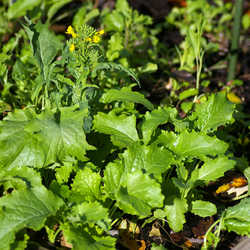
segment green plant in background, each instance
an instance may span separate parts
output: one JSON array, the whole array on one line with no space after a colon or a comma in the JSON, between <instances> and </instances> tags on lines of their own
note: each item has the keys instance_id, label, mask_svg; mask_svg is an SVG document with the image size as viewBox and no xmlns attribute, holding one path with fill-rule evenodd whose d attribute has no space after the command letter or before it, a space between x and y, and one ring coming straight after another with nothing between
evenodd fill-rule
<instances>
[{"instance_id":1,"label":"green plant in background","mask_svg":"<svg viewBox=\"0 0 250 250\"><path fill-rule=\"evenodd\" d=\"M139 76L156 70L157 57L160 50L156 35L160 29L150 30L151 18L140 14L130 8L125 0L117 0L115 10L108 12L105 8L101 13L97 10L91 10L91 3L86 3L76 12L72 25L67 28L66 33L68 41L49 30L49 24L59 18L55 13L71 1L38 1L33 3L38 9L34 12L26 5L27 1L18 1L9 7L8 13L13 19L26 13L34 20L42 14L47 17L45 25L38 21L35 25L29 18L14 39L10 39L4 46L0 55L0 79L2 85L0 107L1 111L11 111L0 122L0 170L1 188L0 211L0 249L23 249L32 247L28 228L37 231L45 229L51 244L62 236L75 249L116 249L116 238L111 237L110 231L116 221L128 214L136 220L143 219L144 224L157 219L168 222L171 229L176 232L181 231L186 221L186 213L191 213L200 217L217 216L218 220L211 227L206 234L203 249L218 245L221 230L233 231L241 235L249 235L249 198L244 197L238 205L227 208L221 207L209 200L199 189L223 176L225 172L238 167L249 180L249 169L244 156L234 156L235 149L232 145L230 129L235 123L235 105L228 101L225 92L207 95L202 102L191 102L193 108L185 119L181 119L176 108L168 106L156 107L140 93L132 90L135 82L139 84L137 76L132 69L136 69ZM190 29L186 36L184 53L178 59L182 68L197 72L196 87L180 94L179 99L182 100L199 94L199 84L204 55L207 45L202 38L202 31L206 30L207 24L200 21ZM98 18L102 21L102 28L97 30L86 24ZM247 128L249 124L245 118L236 118ZM138 55L148 47L148 55ZM20 7L19 11L15 11L14 7ZM240 166L240 162L246 162Z\"/></svg>"}]
</instances>

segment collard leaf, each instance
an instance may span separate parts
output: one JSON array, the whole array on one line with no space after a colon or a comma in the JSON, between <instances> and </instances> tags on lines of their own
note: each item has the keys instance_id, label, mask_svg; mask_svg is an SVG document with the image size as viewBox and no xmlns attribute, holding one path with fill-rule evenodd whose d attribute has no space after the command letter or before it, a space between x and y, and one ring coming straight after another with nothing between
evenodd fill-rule
<instances>
[{"instance_id":1,"label":"collard leaf","mask_svg":"<svg viewBox=\"0 0 250 250\"><path fill-rule=\"evenodd\" d=\"M233 231L241 235L250 235L250 198L246 198L242 200L241 199L240 203L234 206L227 209L225 214L224 221L224 227L229 231Z\"/></svg>"},{"instance_id":2,"label":"collard leaf","mask_svg":"<svg viewBox=\"0 0 250 250\"><path fill-rule=\"evenodd\" d=\"M215 205L212 203L207 201L197 200L192 202L192 208L191 212L195 214L196 215L203 217L211 216L217 213L217 209Z\"/></svg>"},{"instance_id":3,"label":"collard leaf","mask_svg":"<svg viewBox=\"0 0 250 250\"><path fill-rule=\"evenodd\" d=\"M72 185L72 191L81 194L83 200L91 201L95 201L97 198L97 200L101 198L100 186L101 184L101 177L99 173L97 173L93 172L90 168L85 167L83 170L78 170L77 175L76 175Z\"/></svg>"},{"instance_id":4,"label":"collard leaf","mask_svg":"<svg viewBox=\"0 0 250 250\"><path fill-rule=\"evenodd\" d=\"M170 149L178 155L182 157L197 157L205 155L215 156L219 154L223 154L227 150L228 146L226 143L220 140L215 137L211 137L207 135L193 131L189 132L185 131L176 136L176 140L171 144L169 146Z\"/></svg>"},{"instance_id":5,"label":"collard leaf","mask_svg":"<svg viewBox=\"0 0 250 250\"><path fill-rule=\"evenodd\" d=\"M216 130L219 126L229 124L227 123L231 123L234 121L233 116L232 117L234 111L235 105L228 101L226 97L226 93L225 92L221 92L216 94L212 94L205 103L197 104L196 103L195 112L195 116L198 120L194 123L200 130L204 132L207 131L212 131Z\"/></svg>"},{"instance_id":6,"label":"collard leaf","mask_svg":"<svg viewBox=\"0 0 250 250\"><path fill-rule=\"evenodd\" d=\"M64 225L60 227L63 231L63 233L67 240L69 242L73 245L73 249L76 250L81 250L85 249L92 250L108 250L106 249L115 250L115 245L116 239L109 236L102 236L104 237L98 236L91 236L86 230L68 225Z\"/></svg>"},{"instance_id":7,"label":"collard leaf","mask_svg":"<svg viewBox=\"0 0 250 250\"><path fill-rule=\"evenodd\" d=\"M183 229L183 225L186 221L185 216L186 211L187 213L187 205L186 200L181 199L175 196L172 196L167 199L167 204L164 209L169 225L174 232L178 232L182 230Z\"/></svg>"},{"instance_id":8,"label":"collard leaf","mask_svg":"<svg viewBox=\"0 0 250 250\"><path fill-rule=\"evenodd\" d=\"M200 180L207 181L205 182L213 181L223 176L225 172L233 168L235 164L235 161L231 160L230 160L226 157L218 157L220 158L212 159L208 159L200 169L198 169L198 174L197 178Z\"/></svg>"},{"instance_id":9,"label":"collard leaf","mask_svg":"<svg viewBox=\"0 0 250 250\"><path fill-rule=\"evenodd\" d=\"M0 167L6 167L11 168L14 166L29 166L42 167L58 160L63 160L68 155L76 157L80 160L84 160L85 149L93 149L86 141L83 129L83 118L86 112L82 110L76 111L72 108L62 108L59 114L51 111L46 110L40 114L36 115L33 111L27 110L18 110L12 115L8 116L6 120L0 122Z\"/></svg>"},{"instance_id":10,"label":"collard leaf","mask_svg":"<svg viewBox=\"0 0 250 250\"><path fill-rule=\"evenodd\" d=\"M28 10L32 10L33 9L41 3L41 0L18 0L10 6L7 14L9 19L17 18L25 15Z\"/></svg>"},{"instance_id":11,"label":"collard leaf","mask_svg":"<svg viewBox=\"0 0 250 250\"><path fill-rule=\"evenodd\" d=\"M112 139L114 144L120 146L126 146L132 144L137 141L139 140L136 128L136 120L135 116L117 116L113 113L105 114L100 112L95 116L94 121L94 129L99 132L110 135Z\"/></svg>"},{"instance_id":12,"label":"collard leaf","mask_svg":"<svg viewBox=\"0 0 250 250\"><path fill-rule=\"evenodd\" d=\"M147 112L145 116L145 119L142 124L142 129L143 139L146 145L150 140L151 138L151 136L155 130L158 126L167 123L169 120L170 116L175 116L177 112L176 113L176 109L168 108L158 108L157 110L153 110L151 113Z\"/></svg>"},{"instance_id":13,"label":"collard leaf","mask_svg":"<svg viewBox=\"0 0 250 250\"><path fill-rule=\"evenodd\" d=\"M55 214L59 207L63 205L62 200L57 197L52 193L45 188L42 184L38 173L33 170L23 167L22 170L18 169L12 169L8 174L8 179L10 179L12 174L14 179L20 179L26 184L26 189L15 190L10 194L1 198L0 201L0 222L1 220L0 229L0 237L1 245L0 249L6 250L10 249L10 244L14 241L15 237L15 233L24 228L30 228L34 230L40 230L44 225L44 223L48 216ZM27 177L27 173L29 173L30 177Z\"/></svg>"},{"instance_id":14,"label":"collard leaf","mask_svg":"<svg viewBox=\"0 0 250 250\"><path fill-rule=\"evenodd\" d=\"M151 102L150 102L141 94L137 92L134 92L128 88L123 88L121 90L113 89L109 90L102 96L101 101L101 102L105 103L109 103L115 101L126 101L128 102L139 103L145 106L146 107L150 110L151 110L154 108Z\"/></svg>"}]
</instances>

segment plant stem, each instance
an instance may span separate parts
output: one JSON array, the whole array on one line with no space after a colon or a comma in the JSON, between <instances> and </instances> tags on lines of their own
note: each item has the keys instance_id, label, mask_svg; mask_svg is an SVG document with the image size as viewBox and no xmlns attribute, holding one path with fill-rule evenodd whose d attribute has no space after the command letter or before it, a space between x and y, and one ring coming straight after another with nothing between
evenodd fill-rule
<instances>
[{"instance_id":1,"label":"plant stem","mask_svg":"<svg viewBox=\"0 0 250 250\"><path fill-rule=\"evenodd\" d=\"M233 25L232 38L231 48L230 52L229 61L229 65L228 72L227 81L233 80L235 77L236 67L238 55L239 41L240 34L241 20L243 4L243 0L236 0L235 7L234 21Z\"/></svg>"}]
</instances>

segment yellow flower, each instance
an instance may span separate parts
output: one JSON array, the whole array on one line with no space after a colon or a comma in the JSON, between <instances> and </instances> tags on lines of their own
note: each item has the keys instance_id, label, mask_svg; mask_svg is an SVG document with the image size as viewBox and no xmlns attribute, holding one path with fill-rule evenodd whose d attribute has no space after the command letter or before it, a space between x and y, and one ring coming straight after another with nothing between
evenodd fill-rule
<instances>
[{"instance_id":1,"label":"yellow flower","mask_svg":"<svg viewBox=\"0 0 250 250\"><path fill-rule=\"evenodd\" d=\"M76 32L75 34L73 27L72 29L72 26L69 26L66 31L65 33L71 35L72 35L73 38L76 38L77 36Z\"/></svg>"},{"instance_id":2,"label":"yellow flower","mask_svg":"<svg viewBox=\"0 0 250 250\"><path fill-rule=\"evenodd\" d=\"M70 52L73 52L75 49L75 45L73 44L71 44L69 48Z\"/></svg>"},{"instance_id":3,"label":"yellow flower","mask_svg":"<svg viewBox=\"0 0 250 250\"><path fill-rule=\"evenodd\" d=\"M104 33L104 29L100 30L97 32L95 33L98 35L103 35Z\"/></svg>"},{"instance_id":4,"label":"yellow flower","mask_svg":"<svg viewBox=\"0 0 250 250\"><path fill-rule=\"evenodd\" d=\"M92 40L89 36L88 38L87 36L86 41L91 42L92 42Z\"/></svg>"},{"instance_id":5,"label":"yellow flower","mask_svg":"<svg viewBox=\"0 0 250 250\"><path fill-rule=\"evenodd\" d=\"M94 43L96 43L100 42L100 37L98 35L94 35L92 39Z\"/></svg>"}]
</instances>

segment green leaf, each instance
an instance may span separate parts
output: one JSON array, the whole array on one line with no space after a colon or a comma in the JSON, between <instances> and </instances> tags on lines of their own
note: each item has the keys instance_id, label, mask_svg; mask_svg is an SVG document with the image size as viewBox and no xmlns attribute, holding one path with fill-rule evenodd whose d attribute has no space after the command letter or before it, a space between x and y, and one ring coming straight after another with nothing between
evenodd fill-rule
<instances>
[{"instance_id":1,"label":"green leaf","mask_svg":"<svg viewBox=\"0 0 250 250\"><path fill-rule=\"evenodd\" d=\"M41 0L17 0L16 2L9 7L8 12L7 14L9 19L12 19L20 17L25 15L27 11L34 9L34 7L38 6L41 2Z\"/></svg>"},{"instance_id":2,"label":"green leaf","mask_svg":"<svg viewBox=\"0 0 250 250\"><path fill-rule=\"evenodd\" d=\"M145 144L149 143L151 136L154 132L158 126L167 123L169 120L170 116L175 116L177 112L176 111L175 109L169 108L165 108L167 107L161 108L160 107L156 110L153 110L151 113L147 112L146 111L145 119L142 124L142 128L141 128L143 136L143 141L144 139Z\"/></svg>"},{"instance_id":3,"label":"green leaf","mask_svg":"<svg viewBox=\"0 0 250 250\"><path fill-rule=\"evenodd\" d=\"M167 199L167 204L164 209L169 225L174 232L178 232L182 230L183 229L183 225L186 221L185 216L186 211L187 213L187 205L186 200L181 199L175 196L172 196Z\"/></svg>"},{"instance_id":4,"label":"green leaf","mask_svg":"<svg viewBox=\"0 0 250 250\"><path fill-rule=\"evenodd\" d=\"M240 203L234 206L227 209L225 214L224 221L224 228L228 230L229 232L232 231L236 232L237 234L244 235L250 235L250 198L246 198L242 200L241 199Z\"/></svg>"},{"instance_id":5,"label":"green leaf","mask_svg":"<svg viewBox=\"0 0 250 250\"><path fill-rule=\"evenodd\" d=\"M223 176L225 172L233 168L235 164L235 161L231 160L230 160L226 157L218 157L220 158L213 159L209 159L205 161L205 162L198 171L198 179L200 180L207 181L205 182L213 181Z\"/></svg>"},{"instance_id":6,"label":"green leaf","mask_svg":"<svg viewBox=\"0 0 250 250\"><path fill-rule=\"evenodd\" d=\"M219 92L221 93L213 94L211 95L206 102L200 104L196 104L194 117L195 116L198 120L194 123L200 130L204 132L208 131L212 131L216 130L219 126L229 124L227 123L231 123L234 121L233 116L232 117L234 111L235 105L228 101L226 97L226 93L224 92Z\"/></svg>"},{"instance_id":7,"label":"green leaf","mask_svg":"<svg viewBox=\"0 0 250 250\"><path fill-rule=\"evenodd\" d=\"M126 177L124 177L122 181L122 185L116 195L117 199L118 206L126 213L137 215L141 218L149 216L151 213L151 209L163 206L164 197L161 193L161 186L156 181L152 179L146 174L144 174L140 171L135 171L132 173L128 173Z\"/></svg>"},{"instance_id":8,"label":"green leaf","mask_svg":"<svg viewBox=\"0 0 250 250\"><path fill-rule=\"evenodd\" d=\"M111 225L111 221L108 216L108 209L103 207L101 204L96 201L91 203L84 202L73 207L68 217L67 217L70 222L75 225L78 223L81 225L90 223L94 223L102 228L106 231L108 231Z\"/></svg>"},{"instance_id":9,"label":"green leaf","mask_svg":"<svg viewBox=\"0 0 250 250\"><path fill-rule=\"evenodd\" d=\"M32 109L22 110L17 110L6 118L6 120L0 122L0 167L11 168L15 166L27 166L41 167L53 163L58 160L62 161L68 156L73 156L80 160L84 160L85 149L93 149L86 141L83 129L83 118L85 116L86 111L81 110L75 111L73 106L69 108L61 108L59 113L46 110L40 114L36 114Z\"/></svg>"},{"instance_id":10,"label":"green leaf","mask_svg":"<svg viewBox=\"0 0 250 250\"><path fill-rule=\"evenodd\" d=\"M182 157L200 157L206 155L215 156L219 154L223 154L227 150L228 146L226 143L220 140L215 137L211 137L207 135L193 131L191 132L184 131L178 135L176 135L176 139L173 143L169 144L169 148L178 155Z\"/></svg>"},{"instance_id":11,"label":"green leaf","mask_svg":"<svg viewBox=\"0 0 250 250\"><path fill-rule=\"evenodd\" d=\"M104 190L110 195L109 197L117 201L117 206L121 209L126 213L128 213L140 216L142 218L150 215L153 208L161 207L163 202L164 197L161 193L161 189L160 185L154 180L147 175L138 170L131 173L125 173L123 166L116 163L110 163L105 170L104 175Z\"/></svg>"},{"instance_id":12,"label":"green leaf","mask_svg":"<svg viewBox=\"0 0 250 250\"><path fill-rule=\"evenodd\" d=\"M100 199L101 199L100 184L101 186L101 177L99 173L97 173L93 172L90 168L86 167L82 170L78 170L77 175L76 175L72 184L72 191L78 193L82 195L82 200L93 201Z\"/></svg>"},{"instance_id":13,"label":"green leaf","mask_svg":"<svg viewBox=\"0 0 250 250\"><path fill-rule=\"evenodd\" d=\"M100 101L104 103L110 103L114 101L124 101L136 103L139 103L143 105L149 109L150 110L152 110L154 108L153 104L146 99L143 95L137 92L133 92L133 91L125 87L119 90L115 89L108 90L103 96L102 96Z\"/></svg>"},{"instance_id":14,"label":"green leaf","mask_svg":"<svg viewBox=\"0 0 250 250\"><path fill-rule=\"evenodd\" d=\"M148 173L150 174L154 174L156 177L160 177L162 173L166 172L175 161L174 156L171 152L162 147L159 147L155 144L149 146L141 145L137 143L136 143L132 145L124 152L123 156L126 169L126 171L132 172L136 170L144 170Z\"/></svg>"},{"instance_id":15,"label":"green leaf","mask_svg":"<svg viewBox=\"0 0 250 250\"><path fill-rule=\"evenodd\" d=\"M94 117L94 129L99 132L110 135L112 139L114 144L120 146L126 146L134 143L135 142L139 140L136 128L136 118L134 115L130 116L117 116L112 112L108 113L110 114L105 114L100 112Z\"/></svg>"},{"instance_id":16,"label":"green leaf","mask_svg":"<svg viewBox=\"0 0 250 250\"><path fill-rule=\"evenodd\" d=\"M211 216L217 213L217 209L215 205L212 203L207 201L197 200L192 202L192 208L191 212L195 214L196 215L203 217Z\"/></svg>"},{"instance_id":17,"label":"green leaf","mask_svg":"<svg viewBox=\"0 0 250 250\"><path fill-rule=\"evenodd\" d=\"M121 183L121 179L123 175L124 171L124 167L120 164L117 162L114 163L110 162L107 166L104 172L104 179L103 177L104 183L104 189L107 193L111 199L115 200L117 191L120 189Z\"/></svg>"},{"instance_id":18,"label":"green leaf","mask_svg":"<svg viewBox=\"0 0 250 250\"><path fill-rule=\"evenodd\" d=\"M63 229L63 233L67 240L67 242L69 242L73 244L73 249L76 250L81 250L85 249L92 250L108 250L106 249L115 250L115 245L116 239L108 236L104 237L98 236L93 236L86 232L86 230L79 228L74 227L70 225L64 225L60 227Z\"/></svg>"},{"instance_id":19,"label":"green leaf","mask_svg":"<svg viewBox=\"0 0 250 250\"><path fill-rule=\"evenodd\" d=\"M30 42L33 52L34 56L36 59L40 68L41 68L41 72L43 77L44 82L45 81L49 80L49 72L51 68L50 66L54 59L60 49L62 49L62 44L61 42L56 35L49 30L47 25L41 25L34 26L33 24L29 24L28 26L23 25L29 37Z\"/></svg>"},{"instance_id":20,"label":"green leaf","mask_svg":"<svg viewBox=\"0 0 250 250\"><path fill-rule=\"evenodd\" d=\"M0 201L0 222L1 220L0 229L0 233L1 249L8 250L11 243L14 242L15 237L15 233L24 228L30 228L34 230L40 230L44 225L45 221L47 217L55 214L59 207L63 205L62 200L57 197L49 191L41 184L41 180L39 174L33 170L28 168L23 167L22 169L13 169L7 173L5 173L5 178L1 178L2 182L6 179L8 182L11 178L14 180L19 180L23 181L26 187L19 190L15 190L10 194L1 198Z\"/></svg>"},{"instance_id":21,"label":"green leaf","mask_svg":"<svg viewBox=\"0 0 250 250\"><path fill-rule=\"evenodd\" d=\"M105 26L105 30L110 31L115 31L122 32L125 27L125 25L124 18L120 12L115 10L111 12L113 13L109 13L104 17L103 22Z\"/></svg>"}]
</instances>

